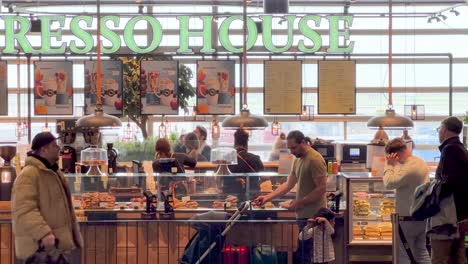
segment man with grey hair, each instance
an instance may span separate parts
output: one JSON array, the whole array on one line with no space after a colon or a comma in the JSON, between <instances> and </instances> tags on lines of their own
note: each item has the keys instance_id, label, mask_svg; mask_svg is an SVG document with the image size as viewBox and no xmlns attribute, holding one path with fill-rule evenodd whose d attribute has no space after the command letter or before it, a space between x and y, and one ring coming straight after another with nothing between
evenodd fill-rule
<instances>
[{"instance_id":1,"label":"man with grey hair","mask_svg":"<svg viewBox=\"0 0 468 264\"><path fill-rule=\"evenodd\" d=\"M464 147L460 140L459 136L463 127L461 120L456 117L448 117L442 121L440 126L437 128L440 144L439 148L441 152L440 160L436 172L436 179L444 181L441 193L441 199L453 195L456 209L457 218L458 222L468 220L468 152ZM461 264L466 263L464 243L464 238L462 235L461 238L448 240L438 240L431 237L432 253L432 263L454 263ZM461 225L459 225L460 232L465 228Z\"/></svg>"}]
</instances>

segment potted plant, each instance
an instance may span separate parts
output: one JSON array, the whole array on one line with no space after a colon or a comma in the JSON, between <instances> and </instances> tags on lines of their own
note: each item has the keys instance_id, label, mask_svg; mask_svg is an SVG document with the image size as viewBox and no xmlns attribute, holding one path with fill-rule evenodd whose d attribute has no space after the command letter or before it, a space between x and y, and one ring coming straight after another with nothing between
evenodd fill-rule
<instances>
[{"instance_id":1,"label":"potted plant","mask_svg":"<svg viewBox=\"0 0 468 264\"><path fill-rule=\"evenodd\" d=\"M122 57L118 58L123 61L123 68L124 84L123 88L124 98L123 110L125 116L127 116L141 129L143 138L148 139L147 127L148 115L141 115L141 106L140 95L141 91L140 82L140 63L144 56L138 56L136 57ZM188 100L195 95L195 90L190 83L190 81L193 77L193 73L188 67L183 64L179 64L178 83L178 95L179 106L185 110L188 108ZM170 60L171 58L167 56L160 56L156 57L152 57L153 60Z\"/></svg>"},{"instance_id":2,"label":"potted plant","mask_svg":"<svg viewBox=\"0 0 468 264\"><path fill-rule=\"evenodd\" d=\"M156 139L149 138L142 141L142 142L138 141L134 141L122 142L121 141L114 143L114 147L119 150L118 161L121 162L136 160L142 161L145 160L153 160L155 155L155 147Z\"/></svg>"}]
</instances>

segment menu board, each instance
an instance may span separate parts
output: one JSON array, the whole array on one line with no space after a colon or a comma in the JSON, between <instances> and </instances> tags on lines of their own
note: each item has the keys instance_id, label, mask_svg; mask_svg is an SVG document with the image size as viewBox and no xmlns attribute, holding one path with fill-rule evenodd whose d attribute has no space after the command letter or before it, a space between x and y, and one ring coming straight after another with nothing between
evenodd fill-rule
<instances>
[{"instance_id":1,"label":"menu board","mask_svg":"<svg viewBox=\"0 0 468 264\"><path fill-rule=\"evenodd\" d=\"M292 60L272 60L264 62L264 114L300 114L302 107L302 61Z\"/></svg>"},{"instance_id":2,"label":"menu board","mask_svg":"<svg viewBox=\"0 0 468 264\"><path fill-rule=\"evenodd\" d=\"M34 72L34 111L35 115L73 115L73 63L69 61L38 61L34 63L35 67Z\"/></svg>"},{"instance_id":3,"label":"menu board","mask_svg":"<svg viewBox=\"0 0 468 264\"><path fill-rule=\"evenodd\" d=\"M179 107L178 98L178 61L145 61L147 60L141 62L140 73L140 83L141 91L140 95L141 105L141 114L164 115L177 115Z\"/></svg>"},{"instance_id":4,"label":"menu board","mask_svg":"<svg viewBox=\"0 0 468 264\"><path fill-rule=\"evenodd\" d=\"M351 60L342 61L332 60L327 61L319 61L318 66L318 114L356 114L356 62Z\"/></svg>"},{"instance_id":5,"label":"menu board","mask_svg":"<svg viewBox=\"0 0 468 264\"><path fill-rule=\"evenodd\" d=\"M0 115L8 115L8 99L7 80L7 62L5 61L0 61L0 111Z\"/></svg>"}]
</instances>

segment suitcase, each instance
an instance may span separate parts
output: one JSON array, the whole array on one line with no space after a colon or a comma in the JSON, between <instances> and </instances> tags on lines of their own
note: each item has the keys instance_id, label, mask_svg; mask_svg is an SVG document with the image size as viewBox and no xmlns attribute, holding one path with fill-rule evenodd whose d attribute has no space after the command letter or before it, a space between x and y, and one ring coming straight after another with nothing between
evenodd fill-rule
<instances>
[{"instance_id":1,"label":"suitcase","mask_svg":"<svg viewBox=\"0 0 468 264\"><path fill-rule=\"evenodd\" d=\"M248 264L249 262L249 251L247 247L245 246L234 246L228 245L224 247L223 254L223 264Z\"/></svg>"}]
</instances>

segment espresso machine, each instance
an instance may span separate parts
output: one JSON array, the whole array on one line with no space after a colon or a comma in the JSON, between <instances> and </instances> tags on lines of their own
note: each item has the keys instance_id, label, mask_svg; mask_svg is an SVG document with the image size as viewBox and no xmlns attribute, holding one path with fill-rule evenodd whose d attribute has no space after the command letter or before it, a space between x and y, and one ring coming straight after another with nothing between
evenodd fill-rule
<instances>
[{"instance_id":1,"label":"espresso machine","mask_svg":"<svg viewBox=\"0 0 468 264\"><path fill-rule=\"evenodd\" d=\"M325 160L328 165L328 162L333 162L337 160L336 157L336 144L332 143L334 142L330 140L319 139L321 138L317 138L312 141L312 148L321 154L322 156Z\"/></svg>"},{"instance_id":2,"label":"espresso machine","mask_svg":"<svg viewBox=\"0 0 468 264\"><path fill-rule=\"evenodd\" d=\"M76 173L76 167L75 165L77 161L77 155L76 150L73 146L76 139L76 119L64 119L62 120L57 120L56 131L59 136L61 143L61 163L60 161L62 171L65 173Z\"/></svg>"},{"instance_id":3,"label":"espresso machine","mask_svg":"<svg viewBox=\"0 0 468 264\"><path fill-rule=\"evenodd\" d=\"M0 201L11 201L11 192L13 185L14 181L16 178L16 169L12 166L11 161L16 155L16 146L4 145L6 146L0 146L0 156L4 161L3 165L0 168Z\"/></svg>"}]
</instances>

